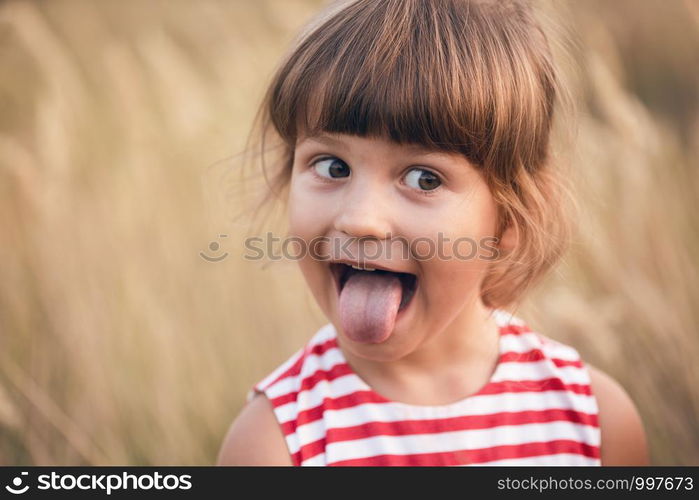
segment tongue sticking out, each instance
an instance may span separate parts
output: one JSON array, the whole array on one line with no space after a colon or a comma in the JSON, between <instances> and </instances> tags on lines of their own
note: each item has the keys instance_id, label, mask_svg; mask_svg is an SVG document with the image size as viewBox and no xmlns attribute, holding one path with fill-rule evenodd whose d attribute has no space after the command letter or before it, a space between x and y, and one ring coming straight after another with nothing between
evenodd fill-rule
<instances>
[{"instance_id":1,"label":"tongue sticking out","mask_svg":"<svg viewBox=\"0 0 699 500\"><path fill-rule=\"evenodd\" d=\"M351 275L341 290L339 302L339 312L341 325L344 332L352 341L364 343L379 343L388 339L394 327L396 317L402 297L402 288L400 280L394 275L375 272L358 272Z\"/></svg>"}]
</instances>

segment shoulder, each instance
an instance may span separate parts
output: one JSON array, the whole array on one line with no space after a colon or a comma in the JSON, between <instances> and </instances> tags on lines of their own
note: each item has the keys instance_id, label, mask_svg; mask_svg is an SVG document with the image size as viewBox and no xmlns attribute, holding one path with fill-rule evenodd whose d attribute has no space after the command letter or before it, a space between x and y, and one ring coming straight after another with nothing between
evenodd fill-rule
<instances>
[{"instance_id":1,"label":"shoulder","mask_svg":"<svg viewBox=\"0 0 699 500\"><path fill-rule=\"evenodd\" d=\"M601 435L601 442L600 447L602 466L619 465L648 465L649 461L646 436L640 416L632 400L618 382L605 373L588 363L591 389L596 398L599 410L599 424Z\"/></svg>"},{"instance_id":2,"label":"shoulder","mask_svg":"<svg viewBox=\"0 0 699 500\"><path fill-rule=\"evenodd\" d=\"M272 407L268 399L263 394L257 394L243 409L231 425L225 437L218 456L217 465L293 465L283 434L274 414Z\"/></svg>"},{"instance_id":3,"label":"shoulder","mask_svg":"<svg viewBox=\"0 0 699 500\"><path fill-rule=\"evenodd\" d=\"M649 459L646 436L641 418L637 409L630 397L619 383L601 370L582 360L577 350L573 347L531 330L525 325L519 327L522 333L533 333L522 340L542 350L545 356L554 359L556 365L562 367L559 371L560 376L571 383L587 383L588 375L581 379L577 369L565 369L566 366L586 367L589 375L589 384L598 406L598 420L600 431L600 444L601 462L602 466L627 465L649 465Z\"/></svg>"},{"instance_id":4,"label":"shoulder","mask_svg":"<svg viewBox=\"0 0 699 500\"><path fill-rule=\"evenodd\" d=\"M324 369L335 361L336 341L334 328L329 324L319 329L306 345L295 353L257 384L248 394L248 402L231 425L225 437L218 456L217 465L293 465L287 440L289 436L285 437L273 402L284 415L284 421L294 417L296 396L305 378L319 369Z\"/></svg>"}]
</instances>

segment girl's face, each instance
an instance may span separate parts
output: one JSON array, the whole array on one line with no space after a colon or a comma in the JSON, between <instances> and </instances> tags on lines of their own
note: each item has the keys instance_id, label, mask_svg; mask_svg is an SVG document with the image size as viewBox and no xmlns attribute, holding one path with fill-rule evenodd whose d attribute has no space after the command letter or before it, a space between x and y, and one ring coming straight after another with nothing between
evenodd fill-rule
<instances>
[{"instance_id":1,"label":"girl's face","mask_svg":"<svg viewBox=\"0 0 699 500\"><path fill-rule=\"evenodd\" d=\"M323 134L318 136L300 138L296 145L289 195L289 234L305 241L305 252L298 264L319 306L336 328L342 346L356 356L379 361L397 360L418 351L421 346L441 336L458 336L459 323L478 307L483 308L478 290L494 254L497 216L496 206L482 175L461 155L427 150L418 146L402 145L380 138L369 138L340 134ZM391 271L358 271L345 264Z\"/></svg>"}]
</instances>

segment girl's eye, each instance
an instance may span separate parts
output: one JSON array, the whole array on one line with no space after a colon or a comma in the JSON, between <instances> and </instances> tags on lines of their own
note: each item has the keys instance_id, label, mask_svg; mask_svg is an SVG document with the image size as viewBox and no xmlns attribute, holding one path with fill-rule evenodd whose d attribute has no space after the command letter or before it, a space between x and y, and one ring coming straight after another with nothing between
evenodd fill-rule
<instances>
[{"instance_id":1,"label":"girl's eye","mask_svg":"<svg viewBox=\"0 0 699 500\"><path fill-rule=\"evenodd\" d=\"M430 191L435 189L441 185L441 180L437 175L427 170L415 168L408 172L405 179L406 184L411 187L423 191Z\"/></svg>"},{"instance_id":2,"label":"girl's eye","mask_svg":"<svg viewBox=\"0 0 699 500\"><path fill-rule=\"evenodd\" d=\"M313 163L313 167L320 176L328 178L337 178L348 177L350 173L349 167L343 161L336 158L324 158Z\"/></svg>"}]
</instances>

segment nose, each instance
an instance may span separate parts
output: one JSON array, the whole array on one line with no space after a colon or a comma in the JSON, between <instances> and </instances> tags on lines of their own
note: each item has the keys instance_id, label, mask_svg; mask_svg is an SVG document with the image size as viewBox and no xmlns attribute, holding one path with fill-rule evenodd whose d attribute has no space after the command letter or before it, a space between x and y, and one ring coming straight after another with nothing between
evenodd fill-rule
<instances>
[{"instance_id":1,"label":"nose","mask_svg":"<svg viewBox=\"0 0 699 500\"><path fill-rule=\"evenodd\" d=\"M386 195L381 193L380 188L357 183L347 189L339 212L335 219L334 229L351 237L376 239L381 240L390 237L391 226L388 217L388 208L386 204Z\"/></svg>"}]
</instances>

